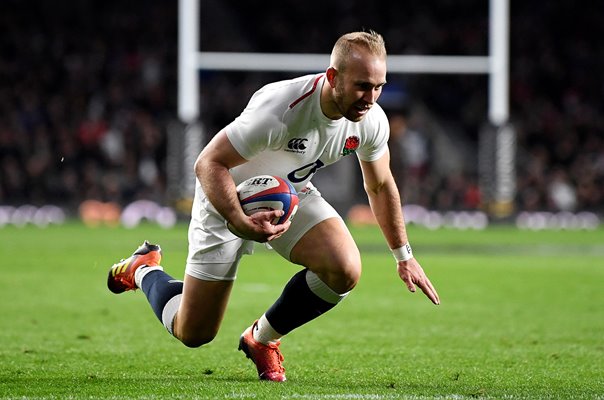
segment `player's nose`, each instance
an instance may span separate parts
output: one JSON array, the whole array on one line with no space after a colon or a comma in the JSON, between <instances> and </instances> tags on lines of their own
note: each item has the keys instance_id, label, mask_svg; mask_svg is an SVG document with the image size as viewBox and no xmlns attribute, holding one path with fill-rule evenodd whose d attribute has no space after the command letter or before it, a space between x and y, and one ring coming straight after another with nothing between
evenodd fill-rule
<instances>
[{"instance_id":1,"label":"player's nose","mask_svg":"<svg viewBox=\"0 0 604 400\"><path fill-rule=\"evenodd\" d=\"M377 100L379 96L379 92L378 92L374 90L368 90L364 93L363 100L363 101L369 105L373 105Z\"/></svg>"}]
</instances>

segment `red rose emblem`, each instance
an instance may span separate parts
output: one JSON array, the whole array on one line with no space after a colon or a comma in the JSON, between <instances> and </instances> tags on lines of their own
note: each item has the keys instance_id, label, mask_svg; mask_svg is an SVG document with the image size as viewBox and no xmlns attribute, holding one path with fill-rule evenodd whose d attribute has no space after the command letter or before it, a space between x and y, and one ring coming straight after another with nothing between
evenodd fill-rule
<instances>
[{"instance_id":1,"label":"red rose emblem","mask_svg":"<svg viewBox=\"0 0 604 400\"><path fill-rule=\"evenodd\" d=\"M359 137L355 136L352 136L347 138L344 146L343 153L342 153L344 156L354 152L358 148L360 141Z\"/></svg>"}]
</instances>

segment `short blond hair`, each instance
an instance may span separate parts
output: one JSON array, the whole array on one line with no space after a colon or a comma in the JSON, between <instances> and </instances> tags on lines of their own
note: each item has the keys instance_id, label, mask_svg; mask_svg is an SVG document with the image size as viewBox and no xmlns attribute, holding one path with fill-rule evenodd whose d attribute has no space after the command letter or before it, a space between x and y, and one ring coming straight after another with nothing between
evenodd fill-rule
<instances>
[{"instance_id":1,"label":"short blond hair","mask_svg":"<svg viewBox=\"0 0 604 400\"><path fill-rule=\"evenodd\" d=\"M332 50L330 61L331 66L341 71L345 68L347 60L348 60L355 47L361 47L367 50L372 54L381 58L386 58L386 54L387 54L383 37L378 33L372 30L367 31L353 32L342 35L336 42Z\"/></svg>"}]
</instances>

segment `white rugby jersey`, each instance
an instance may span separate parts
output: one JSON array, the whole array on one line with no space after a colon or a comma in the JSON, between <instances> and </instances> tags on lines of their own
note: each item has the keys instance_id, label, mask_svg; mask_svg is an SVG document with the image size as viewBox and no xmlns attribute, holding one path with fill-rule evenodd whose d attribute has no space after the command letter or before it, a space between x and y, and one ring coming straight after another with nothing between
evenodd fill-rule
<instances>
[{"instance_id":1,"label":"white rugby jersey","mask_svg":"<svg viewBox=\"0 0 604 400\"><path fill-rule=\"evenodd\" d=\"M389 133L389 122L384 112L378 104L374 104L361 121L353 122L343 118L332 120L323 115L320 105L320 95L322 86L326 80L324 74L303 76L298 78L268 84L254 94L242 114L226 127L227 136L234 147L248 162L232 169L231 174L236 184L256 175L266 174L280 176L290 181L297 191L302 190L318 170L354 153L363 161L375 161L386 152Z\"/></svg>"}]
</instances>

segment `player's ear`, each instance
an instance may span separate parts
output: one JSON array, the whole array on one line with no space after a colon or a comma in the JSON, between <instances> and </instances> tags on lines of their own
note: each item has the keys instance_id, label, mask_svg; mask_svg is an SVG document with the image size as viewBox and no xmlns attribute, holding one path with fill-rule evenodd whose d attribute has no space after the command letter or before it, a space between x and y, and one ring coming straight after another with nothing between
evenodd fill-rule
<instances>
[{"instance_id":1,"label":"player's ear","mask_svg":"<svg viewBox=\"0 0 604 400\"><path fill-rule=\"evenodd\" d=\"M331 88L335 88L336 82L336 78L338 73L336 69L333 67L329 67L326 71L326 76L327 80L330 85Z\"/></svg>"}]
</instances>

